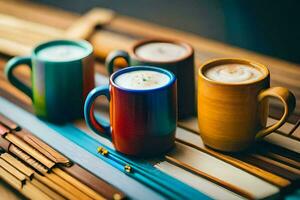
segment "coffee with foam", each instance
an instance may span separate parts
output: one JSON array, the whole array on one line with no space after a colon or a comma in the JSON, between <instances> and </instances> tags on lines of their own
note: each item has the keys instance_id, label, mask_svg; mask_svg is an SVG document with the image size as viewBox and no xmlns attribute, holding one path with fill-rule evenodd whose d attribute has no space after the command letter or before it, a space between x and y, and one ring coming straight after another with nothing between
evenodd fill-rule
<instances>
[{"instance_id":1,"label":"coffee with foam","mask_svg":"<svg viewBox=\"0 0 300 200\"><path fill-rule=\"evenodd\" d=\"M225 65L220 65L212 67L208 69L204 72L204 75L208 78L215 81L227 83L239 83L255 81L262 77L264 74L258 69L252 66L241 64L223 64Z\"/></svg>"},{"instance_id":2,"label":"coffee with foam","mask_svg":"<svg viewBox=\"0 0 300 200\"><path fill-rule=\"evenodd\" d=\"M183 46L178 44L173 43L161 42L154 42L150 43L147 43L140 46L135 49L135 52L137 56L141 58L149 61L162 62L166 62L173 61L184 56L188 53L187 49Z\"/></svg>"},{"instance_id":3,"label":"coffee with foam","mask_svg":"<svg viewBox=\"0 0 300 200\"><path fill-rule=\"evenodd\" d=\"M54 46L47 47L38 51L37 56L42 59L44 60L57 61L70 61L78 59L80 59L86 55L86 53L85 49L79 46L73 45L52 45Z\"/></svg>"},{"instance_id":4,"label":"coffee with foam","mask_svg":"<svg viewBox=\"0 0 300 200\"><path fill-rule=\"evenodd\" d=\"M170 81L170 77L166 74L155 71L149 70L137 70L135 71L131 71L120 75L115 78L114 81L117 85L123 88L127 89L142 90L153 89L161 87L169 83Z\"/></svg>"}]
</instances>

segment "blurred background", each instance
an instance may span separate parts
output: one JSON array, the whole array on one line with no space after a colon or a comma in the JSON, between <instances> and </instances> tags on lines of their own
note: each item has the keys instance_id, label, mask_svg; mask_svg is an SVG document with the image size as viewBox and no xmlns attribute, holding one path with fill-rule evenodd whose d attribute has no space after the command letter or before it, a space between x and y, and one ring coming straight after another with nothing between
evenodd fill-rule
<instances>
[{"instance_id":1,"label":"blurred background","mask_svg":"<svg viewBox=\"0 0 300 200\"><path fill-rule=\"evenodd\" d=\"M271 0L176 0L75 0L31 0L35 2L54 6L74 12L83 13L96 6L113 9L118 13L138 18L166 26L195 33L201 36L216 40L247 49L294 62L300 63L300 28L299 23L300 17L299 15L300 1L296 0L287 0L283 1Z\"/></svg>"}]
</instances>

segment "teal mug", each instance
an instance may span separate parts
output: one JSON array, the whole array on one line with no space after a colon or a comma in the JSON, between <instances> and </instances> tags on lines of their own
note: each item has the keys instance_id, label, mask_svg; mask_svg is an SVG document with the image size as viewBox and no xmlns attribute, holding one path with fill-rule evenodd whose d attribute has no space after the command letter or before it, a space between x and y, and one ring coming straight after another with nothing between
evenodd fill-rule
<instances>
[{"instance_id":1,"label":"teal mug","mask_svg":"<svg viewBox=\"0 0 300 200\"><path fill-rule=\"evenodd\" d=\"M11 58L6 65L5 72L6 76L9 82L32 99L35 113L38 117L48 120L48 121L61 123L83 117L83 107L85 99L89 92L89 91L93 89L95 84L94 75L94 69L93 48L88 42L84 41L58 40L54 40L39 45L33 49L31 56ZM14 75L13 71L21 65L25 65L29 67L31 71L31 78L32 84L31 88L25 84Z\"/></svg>"}]
</instances>

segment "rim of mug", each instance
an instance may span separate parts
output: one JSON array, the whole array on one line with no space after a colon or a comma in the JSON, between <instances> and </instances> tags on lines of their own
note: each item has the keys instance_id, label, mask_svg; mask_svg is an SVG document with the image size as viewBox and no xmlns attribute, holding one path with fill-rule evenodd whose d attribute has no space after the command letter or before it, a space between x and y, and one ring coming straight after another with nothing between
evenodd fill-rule
<instances>
[{"instance_id":1,"label":"rim of mug","mask_svg":"<svg viewBox=\"0 0 300 200\"><path fill-rule=\"evenodd\" d=\"M150 62L156 64L165 64L176 63L178 62L186 59L193 55L194 51L192 46L189 44L185 42L180 41L171 39L157 38L150 38L152 39L147 39L141 40L135 43L134 44L131 50L132 55L138 60L142 62ZM157 61L149 59L146 59L141 57L136 54L136 49L141 46L145 44L152 43L156 43L154 42L170 43L182 46L183 47L187 50L187 53L184 55L180 57L170 61Z\"/></svg>"},{"instance_id":2,"label":"rim of mug","mask_svg":"<svg viewBox=\"0 0 300 200\"><path fill-rule=\"evenodd\" d=\"M250 85L261 81L268 77L270 73L268 68L265 65L251 60L239 58L219 58L217 59L212 59L207 61L201 65L198 72L198 76L201 76L201 78L209 82L219 85L230 85L234 86L243 85ZM210 79L204 75L204 71L208 69L207 68L213 67L222 64L233 64L235 63L240 64L244 64L252 66L259 69L263 74L260 78L256 80L252 80L243 82L221 82Z\"/></svg>"},{"instance_id":3,"label":"rim of mug","mask_svg":"<svg viewBox=\"0 0 300 200\"><path fill-rule=\"evenodd\" d=\"M84 40L73 40L63 39L60 39L56 40L52 40L41 43L34 47L33 52L32 54L39 60L45 61L48 62L61 63L77 61L81 60L93 54L93 46L88 42ZM71 44L84 48L86 53L82 56L79 57L75 59L65 60L53 60L40 58L38 55L38 52L43 48L49 45L50 46L53 44L57 44L55 43L64 44Z\"/></svg>"},{"instance_id":4,"label":"rim of mug","mask_svg":"<svg viewBox=\"0 0 300 200\"><path fill-rule=\"evenodd\" d=\"M110 78L110 84L119 89L128 92L136 92L140 93L158 91L167 88L175 83L176 79L175 75L171 72L167 70L158 67L142 65L140 66L130 66L119 70L113 73ZM122 87L116 84L114 80L116 77L124 73L132 71L137 71L140 70L146 70L155 71L166 74L170 79L168 83L162 86L156 88L148 89L130 89Z\"/></svg>"}]
</instances>

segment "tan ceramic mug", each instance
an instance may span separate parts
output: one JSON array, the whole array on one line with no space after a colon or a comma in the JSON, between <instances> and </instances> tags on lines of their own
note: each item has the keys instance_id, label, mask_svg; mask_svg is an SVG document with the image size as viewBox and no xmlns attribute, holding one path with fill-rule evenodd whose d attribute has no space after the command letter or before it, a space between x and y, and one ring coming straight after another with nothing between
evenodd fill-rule
<instances>
[{"instance_id":1,"label":"tan ceramic mug","mask_svg":"<svg viewBox=\"0 0 300 200\"><path fill-rule=\"evenodd\" d=\"M294 96L288 89L281 87L270 87L270 74L266 66L252 61L241 59L217 59L204 63L200 68L198 74L198 119L200 134L205 144L213 148L218 150L231 152L243 150L250 146L256 139L260 139L276 130L284 124L289 114L293 112L296 100ZM274 97L280 100L284 107L284 112L280 120L271 126L266 127L266 123L268 115L268 97ZM249 78L241 82L245 76Z\"/></svg>"}]
</instances>

